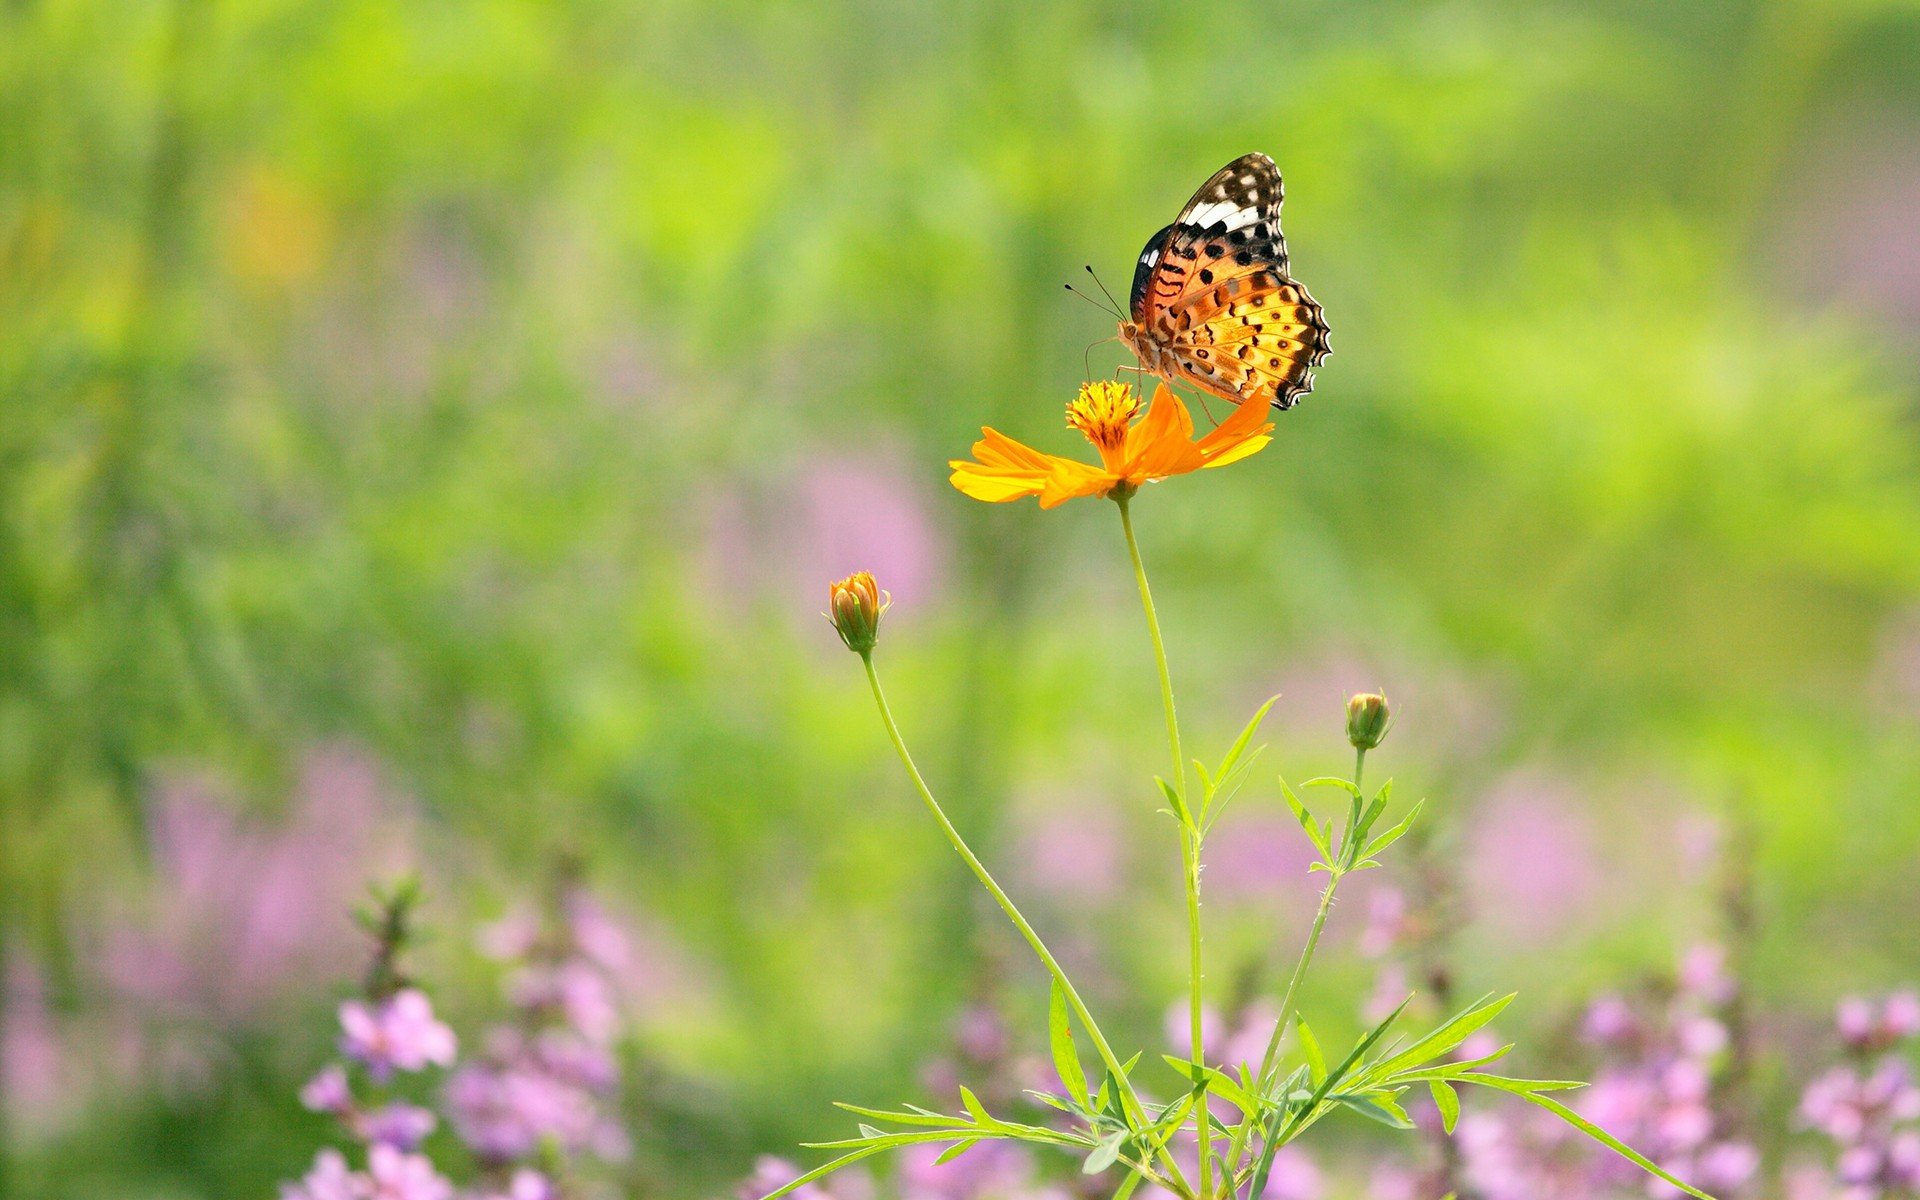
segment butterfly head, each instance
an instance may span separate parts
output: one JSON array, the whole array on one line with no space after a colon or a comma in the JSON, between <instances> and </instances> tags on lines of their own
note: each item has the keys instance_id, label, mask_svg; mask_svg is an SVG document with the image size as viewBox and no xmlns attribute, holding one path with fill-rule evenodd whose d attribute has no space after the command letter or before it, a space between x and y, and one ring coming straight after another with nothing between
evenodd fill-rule
<instances>
[{"instance_id":1,"label":"butterfly head","mask_svg":"<svg viewBox=\"0 0 1920 1200\"><path fill-rule=\"evenodd\" d=\"M1128 320L1120 323L1118 329L1120 339L1136 356L1150 374L1164 374L1168 367L1164 360L1166 348L1165 340L1146 324Z\"/></svg>"}]
</instances>

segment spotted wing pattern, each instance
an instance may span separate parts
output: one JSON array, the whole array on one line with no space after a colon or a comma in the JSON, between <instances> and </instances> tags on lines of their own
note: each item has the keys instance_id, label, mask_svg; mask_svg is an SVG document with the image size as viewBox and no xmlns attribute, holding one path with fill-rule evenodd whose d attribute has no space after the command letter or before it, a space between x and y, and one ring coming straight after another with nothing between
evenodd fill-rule
<instances>
[{"instance_id":1,"label":"spotted wing pattern","mask_svg":"<svg viewBox=\"0 0 1920 1200\"><path fill-rule=\"evenodd\" d=\"M1208 392L1236 402L1259 399L1284 410L1312 388L1312 369L1329 355L1328 330L1320 307L1291 275L1280 219L1283 189L1278 169L1266 155L1250 154L1233 161L1202 185L1174 222L1151 238L1140 256L1131 292L1132 322L1139 332L1129 340L1150 372L1178 376Z\"/></svg>"}]
</instances>

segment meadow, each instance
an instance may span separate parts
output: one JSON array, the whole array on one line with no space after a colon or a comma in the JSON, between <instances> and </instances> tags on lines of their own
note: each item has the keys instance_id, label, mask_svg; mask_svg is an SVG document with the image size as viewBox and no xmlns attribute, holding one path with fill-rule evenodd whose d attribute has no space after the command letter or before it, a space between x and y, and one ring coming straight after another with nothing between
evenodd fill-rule
<instances>
[{"instance_id":1,"label":"meadow","mask_svg":"<svg viewBox=\"0 0 1920 1200\"><path fill-rule=\"evenodd\" d=\"M1723 1200L1892 1200L1920 1192L1920 1095L1907 1076L1920 982L1920 443L1920 152L1920 11L1908 0L1219 3L495 0L9 0L0 25L0 1196L73 1200L273 1197L332 1146L404 1142L475 1198L760 1196L827 1157L797 1144L855 1133L831 1101L955 1110L962 1081L997 1112L1058 1086L1048 974L941 834L895 755L859 664L825 620L830 581L871 570L891 597L875 657L923 777L1163 1102L1192 1031L1184 859L1154 777L1169 773L1155 660L1120 528L1105 502L979 504L948 484L984 424L1052 454L1090 456L1060 416L1080 385L1132 362L1107 315L1062 290L1090 265L1123 300L1141 244L1218 165L1257 149L1284 172L1291 269L1325 308L1334 353L1252 458L1144 487L1132 503L1191 754L1212 764L1272 695L1244 788L1205 840L1203 1005L1210 1062L1257 1060L1325 884L1280 783L1353 774L1348 698L1383 692L1394 720L1364 772L1418 827L1342 891L1295 1004L1335 1056L1410 992L1422 1026L1494 993L1513 1074L1595 1081L1567 1099ZM1650 1194L1645 1178L1514 1101L1469 1093L1454 1140L1338 1113L1273 1164L1270 1200L1549 1200ZM1110 1197L1075 1155L981 1146L944 1168L917 1146L802 1200ZM385 1074L399 1134L342 1100L327 1065ZM446 1200L396 1160L386 1190L336 1200ZM1299 793L1336 822L1346 800Z\"/></svg>"}]
</instances>

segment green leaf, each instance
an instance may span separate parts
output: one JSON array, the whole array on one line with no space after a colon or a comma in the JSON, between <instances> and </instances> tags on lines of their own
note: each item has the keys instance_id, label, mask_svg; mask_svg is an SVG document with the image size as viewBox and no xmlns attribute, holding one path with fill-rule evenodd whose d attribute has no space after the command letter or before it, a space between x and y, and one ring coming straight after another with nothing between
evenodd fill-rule
<instances>
[{"instance_id":1,"label":"green leaf","mask_svg":"<svg viewBox=\"0 0 1920 1200\"><path fill-rule=\"evenodd\" d=\"M1296 1029L1310 1069L1310 1080L1316 1083L1324 1079L1327 1073L1327 1066L1324 1054L1319 1043L1303 1018L1296 1017Z\"/></svg>"},{"instance_id":2,"label":"green leaf","mask_svg":"<svg viewBox=\"0 0 1920 1200\"><path fill-rule=\"evenodd\" d=\"M866 1146L843 1155L799 1176L764 1196L760 1200L776 1200L853 1163L882 1152L889 1147L883 1146Z\"/></svg>"},{"instance_id":3,"label":"green leaf","mask_svg":"<svg viewBox=\"0 0 1920 1200\"><path fill-rule=\"evenodd\" d=\"M956 1159L971 1149L978 1143L978 1139L968 1139L955 1143L939 1154L934 1161L935 1166L943 1165Z\"/></svg>"},{"instance_id":4,"label":"green leaf","mask_svg":"<svg viewBox=\"0 0 1920 1200\"><path fill-rule=\"evenodd\" d=\"M1458 1078L1519 1095L1527 1095L1539 1092L1582 1089L1588 1086L1585 1082L1570 1080L1539 1080L1504 1077L1483 1073L1471 1073Z\"/></svg>"},{"instance_id":5,"label":"green leaf","mask_svg":"<svg viewBox=\"0 0 1920 1200\"><path fill-rule=\"evenodd\" d=\"M1126 1131L1116 1131L1102 1138L1088 1155L1082 1165L1082 1173L1086 1175L1098 1174L1112 1166L1117 1160L1127 1136Z\"/></svg>"},{"instance_id":6,"label":"green leaf","mask_svg":"<svg viewBox=\"0 0 1920 1200\"><path fill-rule=\"evenodd\" d=\"M1454 1132L1460 1112L1459 1097L1453 1087L1441 1080L1431 1080L1428 1084L1432 1097L1439 1112L1445 1132L1451 1136Z\"/></svg>"},{"instance_id":7,"label":"green leaf","mask_svg":"<svg viewBox=\"0 0 1920 1200\"><path fill-rule=\"evenodd\" d=\"M897 1112L867 1108L836 1101L834 1106L855 1115L879 1121L915 1126L948 1127L961 1123L956 1118L939 1114L928 1113L923 1110L912 1112Z\"/></svg>"},{"instance_id":8,"label":"green leaf","mask_svg":"<svg viewBox=\"0 0 1920 1200\"><path fill-rule=\"evenodd\" d=\"M1084 1108L1089 1102L1088 1086L1073 1040L1069 1017L1069 1007L1065 991L1057 978L1051 981L1049 1008L1049 1034L1054 1066L1070 1097Z\"/></svg>"},{"instance_id":9,"label":"green leaf","mask_svg":"<svg viewBox=\"0 0 1920 1200\"><path fill-rule=\"evenodd\" d=\"M1276 693L1266 701L1252 716L1221 762L1217 777L1223 780L1231 773L1267 715L1280 696Z\"/></svg>"},{"instance_id":10,"label":"green leaf","mask_svg":"<svg viewBox=\"0 0 1920 1200\"><path fill-rule=\"evenodd\" d=\"M1428 1062L1445 1054L1458 1046L1476 1031L1490 1022L1513 1001L1515 994L1510 993L1503 997L1480 1002L1458 1014L1434 1031L1405 1050L1374 1066L1369 1073L1369 1078L1377 1080L1403 1069Z\"/></svg>"},{"instance_id":11,"label":"green leaf","mask_svg":"<svg viewBox=\"0 0 1920 1200\"><path fill-rule=\"evenodd\" d=\"M1197 1067L1192 1061L1178 1056L1168 1054L1163 1056L1164 1061L1192 1085L1197 1088L1204 1082L1207 1091L1226 1100L1244 1111L1251 1111L1257 1102L1253 1096L1231 1077L1210 1066Z\"/></svg>"},{"instance_id":12,"label":"green leaf","mask_svg":"<svg viewBox=\"0 0 1920 1200\"><path fill-rule=\"evenodd\" d=\"M1174 815L1184 826L1191 827L1192 821L1184 801L1179 792L1173 785L1163 778L1156 776L1155 781L1159 786L1167 799Z\"/></svg>"},{"instance_id":13,"label":"green leaf","mask_svg":"<svg viewBox=\"0 0 1920 1200\"><path fill-rule=\"evenodd\" d=\"M1110 1200L1127 1200L1137 1188L1144 1177L1137 1172L1129 1171Z\"/></svg>"},{"instance_id":14,"label":"green leaf","mask_svg":"<svg viewBox=\"0 0 1920 1200\"><path fill-rule=\"evenodd\" d=\"M1195 1064L1192 1060L1172 1054L1163 1054L1162 1059L1193 1087L1199 1087L1206 1078L1206 1068Z\"/></svg>"},{"instance_id":15,"label":"green leaf","mask_svg":"<svg viewBox=\"0 0 1920 1200\"><path fill-rule=\"evenodd\" d=\"M1358 786L1347 779L1337 777L1323 776L1310 779L1301 785L1302 789L1315 787L1334 788L1345 791L1350 794L1353 798L1364 802L1365 797Z\"/></svg>"},{"instance_id":16,"label":"green leaf","mask_svg":"<svg viewBox=\"0 0 1920 1200\"><path fill-rule=\"evenodd\" d=\"M973 1092L962 1084L959 1089L963 1105L978 1125L994 1128L998 1123L985 1109Z\"/></svg>"},{"instance_id":17,"label":"green leaf","mask_svg":"<svg viewBox=\"0 0 1920 1200\"><path fill-rule=\"evenodd\" d=\"M1046 1092L1033 1089L1024 1089L1024 1093L1036 1101L1059 1111L1071 1113L1078 1111L1075 1106L1062 1097Z\"/></svg>"},{"instance_id":18,"label":"green leaf","mask_svg":"<svg viewBox=\"0 0 1920 1200\"><path fill-rule=\"evenodd\" d=\"M1331 860L1332 854L1328 837L1318 826L1295 792L1287 784L1283 778L1280 783L1284 797L1313 844L1324 860Z\"/></svg>"},{"instance_id":19,"label":"green leaf","mask_svg":"<svg viewBox=\"0 0 1920 1200\"><path fill-rule=\"evenodd\" d=\"M1428 1081L1434 1079L1449 1080L1458 1078L1481 1067L1503 1058L1513 1050L1514 1044L1508 1043L1489 1055L1469 1060L1439 1064L1414 1070L1395 1071L1390 1077L1376 1081L1382 1084L1403 1084Z\"/></svg>"},{"instance_id":20,"label":"green leaf","mask_svg":"<svg viewBox=\"0 0 1920 1200\"><path fill-rule=\"evenodd\" d=\"M1354 836L1356 844L1366 839L1372 827L1385 807L1386 799L1384 792L1376 795L1372 802L1366 806L1363 813L1356 823Z\"/></svg>"},{"instance_id":21,"label":"green leaf","mask_svg":"<svg viewBox=\"0 0 1920 1200\"><path fill-rule=\"evenodd\" d=\"M1377 1096L1344 1095L1337 1098L1339 1103L1388 1127L1405 1130L1415 1127L1399 1106L1383 1095Z\"/></svg>"},{"instance_id":22,"label":"green leaf","mask_svg":"<svg viewBox=\"0 0 1920 1200\"><path fill-rule=\"evenodd\" d=\"M1412 826L1424 806L1424 801L1418 801L1403 819L1395 825L1375 838L1362 852L1363 858L1372 858L1401 838Z\"/></svg>"},{"instance_id":23,"label":"green leaf","mask_svg":"<svg viewBox=\"0 0 1920 1200\"><path fill-rule=\"evenodd\" d=\"M1481 1075L1463 1076L1468 1081L1493 1086L1517 1095L1527 1102L1549 1111L1583 1134L1609 1148L1648 1172L1700 1200L1715 1200L1712 1196L1687 1184L1564 1104L1539 1092L1549 1089L1538 1086L1545 1083L1561 1087L1562 1081L1513 1080Z\"/></svg>"}]
</instances>

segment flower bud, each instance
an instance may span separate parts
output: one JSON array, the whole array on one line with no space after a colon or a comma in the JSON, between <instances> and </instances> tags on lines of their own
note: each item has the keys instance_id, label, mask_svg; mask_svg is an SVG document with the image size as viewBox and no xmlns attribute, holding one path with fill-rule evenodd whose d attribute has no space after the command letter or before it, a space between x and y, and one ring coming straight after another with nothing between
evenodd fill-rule
<instances>
[{"instance_id":1,"label":"flower bud","mask_svg":"<svg viewBox=\"0 0 1920 1200\"><path fill-rule=\"evenodd\" d=\"M873 576L867 572L858 572L830 585L828 619L849 649L864 655L874 648L881 617L890 605L890 595L879 589Z\"/></svg>"},{"instance_id":2,"label":"flower bud","mask_svg":"<svg viewBox=\"0 0 1920 1200\"><path fill-rule=\"evenodd\" d=\"M1370 750L1376 748L1384 739L1392 723L1390 707L1384 695L1373 693L1363 693L1352 696L1347 705L1347 733L1350 743L1358 750Z\"/></svg>"}]
</instances>

